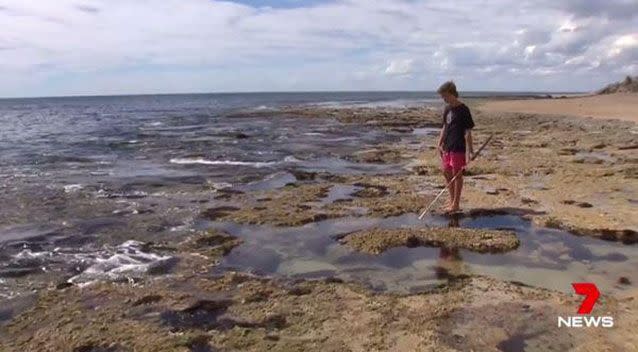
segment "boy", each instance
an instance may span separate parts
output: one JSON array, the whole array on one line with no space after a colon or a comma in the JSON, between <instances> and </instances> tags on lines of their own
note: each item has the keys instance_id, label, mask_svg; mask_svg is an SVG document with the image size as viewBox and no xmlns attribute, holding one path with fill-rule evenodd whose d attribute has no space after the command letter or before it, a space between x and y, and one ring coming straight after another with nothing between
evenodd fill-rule
<instances>
[{"instance_id":1,"label":"boy","mask_svg":"<svg viewBox=\"0 0 638 352\"><path fill-rule=\"evenodd\" d=\"M442 168L446 180L449 185L450 201L445 212L451 213L460 211L460 206L459 206L463 184L463 171L471 159L473 152L473 145L471 129L475 126L469 108L458 99L458 93L455 85L453 81L447 81L437 91L446 104L443 114L443 124L438 143L438 149L442 162ZM451 182L455 176L454 182Z\"/></svg>"}]
</instances>

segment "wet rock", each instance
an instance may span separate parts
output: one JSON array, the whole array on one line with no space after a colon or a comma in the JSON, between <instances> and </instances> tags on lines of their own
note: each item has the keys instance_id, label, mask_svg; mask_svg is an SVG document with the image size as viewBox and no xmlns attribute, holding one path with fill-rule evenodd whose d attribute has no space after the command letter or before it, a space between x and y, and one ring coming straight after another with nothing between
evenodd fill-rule
<instances>
[{"instance_id":1,"label":"wet rock","mask_svg":"<svg viewBox=\"0 0 638 352\"><path fill-rule=\"evenodd\" d=\"M215 230L201 232L190 237L179 245L179 249L194 252L210 257L225 256L235 247L242 243L240 239L222 232Z\"/></svg>"},{"instance_id":2,"label":"wet rock","mask_svg":"<svg viewBox=\"0 0 638 352\"><path fill-rule=\"evenodd\" d=\"M412 172L418 175L424 176L427 175L437 175L441 173L440 169L438 166L430 165L416 165L411 168Z\"/></svg>"},{"instance_id":3,"label":"wet rock","mask_svg":"<svg viewBox=\"0 0 638 352\"><path fill-rule=\"evenodd\" d=\"M243 194L244 192L242 191L229 188L223 188L219 189L215 189L215 193L218 194L213 198L216 199L220 199L225 200L230 199L235 195Z\"/></svg>"},{"instance_id":4,"label":"wet rock","mask_svg":"<svg viewBox=\"0 0 638 352\"><path fill-rule=\"evenodd\" d=\"M317 176L317 172L310 172L298 170L290 170L292 171L288 171L299 181L308 181L315 180Z\"/></svg>"},{"instance_id":5,"label":"wet rock","mask_svg":"<svg viewBox=\"0 0 638 352\"><path fill-rule=\"evenodd\" d=\"M73 286L73 283L67 282L66 281L64 282L59 283L54 287L58 290L63 290L65 289Z\"/></svg>"},{"instance_id":6,"label":"wet rock","mask_svg":"<svg viewBox=\"0 0 638 352\"><path fill-rule=\"evenodd\" d=\"M605 160L595 157L584 156L582 157L578 157L572 160L572 162L580 164L603 164Z\"/></svg>"},{"instance_id":7,"label":"wet rock","mask_svg":"<svg viewBox=\"0 0 638 352\"><path fill-rule=\"evenodd\" d=\"M477 163L475 164L471 164L468 169L465 170L464 173L465 176L475 176L493 174L497 173L497 169L492 165L491 164L479 163L481 164Z\"/></svg>"},{"instance_id":8,"label":"wet rock","mask_svg":"<svg viewBox=\"0 0 638 352\"><path fill-rule=\"evenodd\" d=\"M542 225L549 228L560 229L563 227L563 223L558 219L554 217L547 217L544 221Z\"/></svg>"},{"instance_id":9,"label":"wet rock","mask_svg":"<svg viewBox=\"0 0 638 352\"><path fill-rule=\"evenodd\" d=\"M381 185L377 185L362 183L355 183L354 186L363 187L363 189L353 193L352 196L356 197L365 198L369 198L382 197L388 194L387 187Z\"/></svg>"},{"instance_id":10,"label":"wet rock","mask_svg":"<svg viewBox=\"0 0 638 352\"><path fill-rule=\"evenodd\" d=\"M87 344L85 344L80 346L73 349L73 352L118 352L124 350L115 344L109 345L99 345L91 343Z\"/></svg>"},{"instance_id":11,"label":"wet rock","mask_svg":"<svg viewBox=\"0 0 638 352\"><path fill-rule=\"evenodd\" d=\"M418 237L414 236L409 236L405 241L405 246L409 248L415 248L421 245L422 242Z\"/></svg>"},{"instance_id":12,"label":"wet rock","mask_svg":"<svg viewBox=\"0 0 638 352\"><path fill-rule=\"evenodd\" d=\"M161 301L163 297L160 295L147 295L135 301L132 305L135 306L151 304Z\"/></svg>"},{"instance_id":13,"label":"wet rock","mask_svg":"<svg viewBox=\"0 0 638 352\"><path fill-rule=\"evenodd\" d=\"M225 313L229 306L232 305L232 301L226 300L202 300L196 302L190 306L181 310L171 310L164 312L160 315L163 323L170 326L176 331L190 329L197 329L208 330L216 328L220 328L220 323L217 321L220 316Z\"/></svg>"},{"instance_id":14,"label":"wet rock","mask_svg":"<svg viewBox=\"0 0 638 352\"><path fill-rule=\"evenodd\" d=\"M523 216L542 215L546 212L534 210L526 208L504 207L501 208L474 208L467 211L468 212L458 214L459 216L464 217L480 217L487 216L510 215Z\"/></svg>"},{"instance_id":15,"label":"wet rock","mask_svg":"<svg viewBox=\"0 0 638 352\"><path fill-rule=\"evenodd\" d=\"M593 205L587 202L577 202L573 200L565 200L560 203L567 205L573 205L577 206L581 208L589 208L593 207Z\"/></svg>"},{"instance_id":16,"label":"wet rock","mask_svg":"<svg viewBox=\"0 0 638 352\"><path fill-rule=\"evenodd\" d=\"M564 222L555 217L549 216L538 220L542 226L550 228L562 229L579 236L588 236L602 239L608 241L616 241L621 242L624 244L631 244L638 243L638 232L631 229L608 229L584 228L564 223Z\"/></svg>"},{"instance_id":17,"label":"wet rock","mask_svg":"<svg viewBox=\"0 0 638 352\"><path fill-rule=\"evenodd\" d=\"M619 241L625 244L631 244L638 243L638 232L633 230L627 229L620 230L610 229L603 229L599 230L601 234L601 238L610 240L614 240Z\"/></svg>"},{"instance_id":18,"label":"wet rock","mask_svg":"<svg viewBox=\"0 0 638 352\"><path fill-rule=\"evenodd\" d=\"M277 335L273 334L267 334L264 338L265 340L272 341L279 341L280 339L281 338Z\"/></svg>"},{"instance_id":19,"label":"wet rock","mask_svg":"<svg viewBox=\"0 0 638 352\"><path fill-rule=\"evenodd\" d=\"M232 212L239 210L240 210L240 208L229 206L219 206L221 207L210 208L205 210L201 215L207 219L210 220L216 220L227 216Z\"/></svg>"},{"instance_id":20,"label":"wet rock","mask_svg":"<svg viewBox=\"0 0 638 352\"><path fill-rule=\"evenodd\" d=\"M608 254L601 257L600 258L600 259L612 262L623 262L628 260L627 256L621 253L615 252L613 252Z\"/></svg>"},{"instance_id":21,"label":"wet rock","mask_svg":"<svg viewBox=\"0 0 638 352\"><path fill-rule=\"evenodd\" d=\"M409 127L393 127L395 128L391 128L391 131L402 133L411 133L413 130L413 128Z\"/></svg>"},{"instance_id":22,"label":"wet rock","mask_svg":"<svg viewBox=\"0 0 638 352\"><path fill-rule=\"evenodd\" d=\"M281 329L287 327L287 320L285 316L280 314L270 314L260 320L254 321L250 321L231 317L227 312L228 308L234 303L229 300L201 300L184 309L180 310L171 310L164 312L160 315L162 322L166 325L170 326L173 331L205 330L206 331L210 330L227 331L235 328L256 329Z\"/></svg>"},{"instance_id":23,"label":"wet rock","mask_svg":"<svg viewBox=\"0 0 638 352\"><path fill-rule=\"evenodd\" d=\"M29 268L0 268L0 278L19 278L34 274L41 272L41 269L36 267L33 267Z\"/></svg>"},{"instance_id":24,"label":"wet rock","mask_svg":"<svg viewBox=\"0 0 638 352\"><path fill-rule=\"evenodd\" d=\"M408 213L417 213L427 204L429 199L434 196L428 195L421 195L414 189L415 183L395 184L387 182L387 191L378 190L384 196L374 197L355 197L352 202L345 204L334 204L329 208L342 212L349 213L354 216L359 216L362 214L357 212L353 213L351 209L355 207L366 210L365 215L373 217L386 217L397 216ZM377 191L371 191L378 194Z\"/></svg>"},{"instance_id":25,"label":"wet rock","mask_svg":"<svg viewBox=\"0 0 638 352\"><path fill-rule=\"evenodd\" d=\"M626 167L622 169L622 174L626 177L632 179L638 179L638 167L630 166L631 167Z\"/></svg>"},{"instance_id":26,"label":"wet rock","mask_svg":"<svg viewBox=\"0 0 638 352\"><path fill-rule=\"evenodd\" d=\"M154 262L149 265L147 270L147 274L152 275L163 275L169 273L176 266L180 259L176 257L171 257L165 259Z\"/></svg>"},{"instance_id":27,"label":"wet rock","mask_svg":"<svg viewBox=\"0 0 638 352\"><path fill-rule=\"evenodd\" d=\"M163 242L154 242L150 241L152 242L146 242L141 244L140 249L144 252L150 252L154 251L159 252L173 252L177 249L176 248L173 243Z\"/></svg>"},{"instance_id":28,"label":"wet rock","mask_svg":"<svg viewBox=\"0 0 638 352\"><path fill-rule=\"evenodd\" d=\"M247 303L260 302L267 301L270 296L273 293L270 291L261 290L257 290L249 293L242 298L242 303Z\"/></svg>"},{"instance_id":29,"label":"wet rock","mask_svg":"<svg viewBox=\"0 0 638 352\"><path fill-rule=\"evenodd\" d=\"M574 155L580 151L579 149L573 148L562 148L564 149L560 149L558 152L559 155Z\"/></svg>"},{"instance_id":30,"label":"wet rock","mask_svg":"<svg viewBox=\"0 0 638 352\"><path fill-rule=\"evenodd\" d=\"M497 280L486 277L457 274L450 270L445 273L449 282L425 288L414 294L402 295L373 292L361 286L349 284L330 284L320 281L302 283L314 289L311 293L299 296L290 295L276 280L249 278L239 288L227 275L219 279L203 276L184 278L172 277L168 282L154 281L135 287L127 285L99 284L63 292L44 292L34 308L26 311L9 324L0 328L0 349L10 351L72 351L75 347L108 348L115 346L108 342L127 343L116 351L138 350L159 352L227 350L340 351L353 342L363 350L397 350L397 336L408 336L409 347L429 346L438 351L468 347L476 351L492 350L497 344L523 327L541 328L543 346L554 345L567 334L546 327L548 316L553 317L573 312L573 306L559 303L570 299L570 295ZM161 294L168 309L158 314L152 306L133 309L124 300L132 295L150 295ZM240 296L253 289L274 291L268 300L246 304L233 304L236 300L210 297L230 294ZM598 303L612 315L632 325L634 315L618 309L615 299L611 296ZM591 340L593 334L584 334L581 340L566 340L576 348L591 346L592 341L610 342L606 340ZM344 316L357 320L356 328L344 328ZM619 326L622 336L633 336L630 326ZM137 319L131 311L155 313L145 318ZM94 309L95 298L100 299L99 309ZM208 298L191 300L193 295Z\"/></svg>"},{"instance_id":31,"label":"wet rock","mask_svg":"<svg viewBox=\"0 0 638 352\"><path fill-rule=\"evenodd\" d=\"M415 247L420 246L443 247L461 248L483 253L488 253L504 252L515 249L520 245L515 233L508 231L499 231L472 229L456 228L401 229L388 229L375 228L352 233L343 238L341 242L359 251L374 254L379 254L390 248L402 246Z\"/></svg>"},{"instance_id":32,"label":"wet rock","mask_svg":"<svg viewBox=\"0 0 638 352\"><path fill-rule=\"evenodd\" d=\"M334 203L352 203L353 201L353 199L347 198L340 198L342 199L337 199L332 202Z\"/></svg>"},{"instance_id":33,"label":"wet rock","mask_svg":"<svg viewBox=\"0 0 638 352\"><path fill-rule=\"evenodd\" d=\"M303 224L311 222L316 222L328 219L330 218L330 215L322 213L318 213L320 214L316 214L312 215L310 219L309 218L307 222L302 221L302 225Z\"/></svg>"},{"instance_id":34,"label":"wet rock","mask_svg":"<svg viewBox=\"0 0 638 352\"><path fill-rule=\"evenodd\" d=\"M268 328L281 329L286 327L287 325L287 320L285 316L280 314L275 314L266 318L263 322L257 324L261 327Z\"/></svg>"},{"instance_id":35,"label":"wet rock","mask_svg":"<svg viewBox=\"0 0 638 352\"><path fill-rule=\"evenodd\" d=\"M338 283L336 284L344 283L344 281L342 279L334 277L331 276L324 279L324 282L327 283Z\"/></svg>"},{"instance_id":36,"label":"wet rock","mask_svg":"<svg viewBox=\"0 0 638 352\"><path fill-rule=\"evenodd\" d=\"M631 281L626 277L621 277L618 279L618 283L624 285L631 285Z\"/></svg>"},{"instance_id":37,"label":"wet rock","mask_svg":"<svg viewBox=\"0 0 638 352\"><path fill-rule=\"evenodd\" d=\"M388 148L383 149L379 149L367 150L358 152L351 156L354 161L366 163L375 163L386 164L397 163L404 159L400 150Z\"/></svg>"},{"instance_id":38,"label":"wet rock","mask_svg":"<svg viewBox=\"0 0 638 352\"><path fill-rule=\"evenodd\" d=\"M271 199L270 200L261 202L258 209L247 206L239 210L228 215L225 219L240 223L259 224L268 224L276 226L298 226L331 218L339 217L343 216L345 211L339 208L326 209L319 206L311 206L311 204L319 202L328 195L332 185L325 183L320 184L301 184L294 187L286 187L260 195Z\"/></svg>"},{"instance_id":39,"label":"wet rock","mask_svg":"<svg viewBox=\"0 0 638 352\"><path fill-rule=\"evenodd\" d=\"M186 334L181 336L179 341L175 344L180 347L185 347L189 349L193 352L210 352L215 350L210 348L209 342L210 340L210 336L203 334Z\"/></svg>"},{"instance_id":40,"label":"wet rock","mask_svg":"<svg viewBox=\"0 0 638 352\"><path fill-rule=\"evenodd\" d=\"M334 183L342 183L346 182L347 178L343 175L339 175L326 172L323 172L319 174L319 176L322 180Z\"/></svg>"},{"instance_id":41,"label":"wet rock","mask_svg":"<svg viewBox=\"0 0 638 352\"><path fill-rule=\"evenodd\" d=\"M289 290L288 289L288 294L295 296L300 296L307 295L311 293L312 293L312 288L303 286L296 286Z\"/></svg>"}]
</instances>

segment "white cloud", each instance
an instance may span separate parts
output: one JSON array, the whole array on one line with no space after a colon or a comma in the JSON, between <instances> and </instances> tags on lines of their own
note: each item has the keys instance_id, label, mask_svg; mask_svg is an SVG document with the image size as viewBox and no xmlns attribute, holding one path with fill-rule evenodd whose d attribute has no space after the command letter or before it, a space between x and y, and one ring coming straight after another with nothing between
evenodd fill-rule
<instances>
[{"instance_id":1,"label":"white cloud","mask_svg":"<svg viewBox=\"0 0 638 352\"><path fill-rule=\"evenodd\" d=\"M633 34L624 35L615 40L614 43L615 46L621 48L633 47L638 46L638 33L631 33Z\"/></svg>"},{"instance_id":2,"label":"white cloud","mask_svg":"<svg viewBox=\"0 0 638 352\"><path fill-rule=\"evenodd\" d=\"M401 59L399 60L392 60L389 64L385 70L385 74L390 75L407 75L413 73L414 65L414 59Z\"/></svg>"},{"instance_id":3,"label":"white cloud","mask_svg":"<svg viewBox=\"0 0 638 352\"><path fill-rule=\"evenodd\" d=\"M634 1L614 0L603 2L532 0L496 0L485 3L468 0L434 3L423 0L334 0L306 5L300 1L285 2L291 7L255 7L228 1L193 0L0 0L0 20L3 25L0 37L0 95L45 95L191 91L323 89L432 89L443 79L452 76L460 78L461 83L475 89L515 89L520 84L523 89L555 89L557 83L537 78L539 74L555 77L562 89L592 90L598 81L585 74L575 77L577 70L596 70L601 83L618 78L610 76L636 67L636 20L638 13ZM387 78L401 75L401 81Z\"/></svg>"}]
</instances>

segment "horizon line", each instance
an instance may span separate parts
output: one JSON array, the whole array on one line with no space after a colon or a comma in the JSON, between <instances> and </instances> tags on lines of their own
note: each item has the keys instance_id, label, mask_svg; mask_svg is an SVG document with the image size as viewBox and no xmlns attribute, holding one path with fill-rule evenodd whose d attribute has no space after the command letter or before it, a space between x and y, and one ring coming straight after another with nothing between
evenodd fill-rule
<instances>
[{"instance_id":1,"label":"horizon line","mask_svg":"<svg viewBox=\"0 0 638 352\"><path fill-rule=\"evenodd\" d=\"M310 90L288 91L283 90L281 91L236 91L190 92L160 93L143 93L121 94L84 94L62 95L38 96L8 96L0 97L0 100L42 99L87 98L127 97L160 96L199 95L220 95L243 94L294 94L329 93L436 93L436 90ZM528 91L518 90L466 90L465 93L519 93L527 95L540 94L580 94L593 93L590 91L552 91L532 90ZM464 96L463 91L459 95Z\"/></svg>"}]
</instances>

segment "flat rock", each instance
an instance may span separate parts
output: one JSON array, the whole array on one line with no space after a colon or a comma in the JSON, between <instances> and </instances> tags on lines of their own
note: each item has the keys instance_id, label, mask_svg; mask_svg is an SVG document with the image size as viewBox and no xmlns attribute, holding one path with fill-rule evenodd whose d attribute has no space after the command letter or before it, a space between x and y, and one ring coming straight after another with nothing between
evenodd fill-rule
<instances>
[{"instance_id":1,"label":"flat rock","mask_svg":"<svg viewBox=\"0 0 638 352\"><path fill-rule=\"evenodd\" d=\"M493 253L504 252L516 249L520 243L514 232L506 231L458 228L382 229L378 228L350 233L342 238L341 242L359 251L374 254L379 254L390 248L404 246L411 247L424 246L461 248L482 253Z\"/></svg>"}]
</instances>

